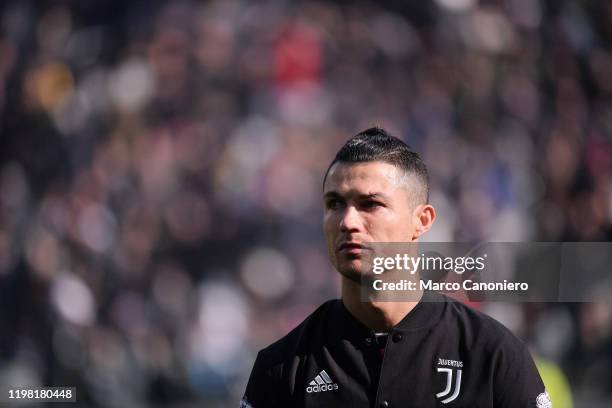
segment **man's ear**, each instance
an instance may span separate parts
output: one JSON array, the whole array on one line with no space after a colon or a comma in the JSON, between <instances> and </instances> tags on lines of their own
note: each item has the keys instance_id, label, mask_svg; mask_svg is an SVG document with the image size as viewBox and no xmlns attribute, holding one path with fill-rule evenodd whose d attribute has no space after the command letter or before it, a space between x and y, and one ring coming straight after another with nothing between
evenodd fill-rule
<instances>
[{"instance_id":1,"label":"man's ear","mask_svg":"<svg viewBox=\"0 0 612 408\"><path fill-rule=\"evenodd\" d=\"M423 204L416 207L413 213L413 219L415 228L412 240L418 240L419 237L430 229L432 226L436 217L436 213L433 206L429 204Z\"/></svg>"}]
</instances>

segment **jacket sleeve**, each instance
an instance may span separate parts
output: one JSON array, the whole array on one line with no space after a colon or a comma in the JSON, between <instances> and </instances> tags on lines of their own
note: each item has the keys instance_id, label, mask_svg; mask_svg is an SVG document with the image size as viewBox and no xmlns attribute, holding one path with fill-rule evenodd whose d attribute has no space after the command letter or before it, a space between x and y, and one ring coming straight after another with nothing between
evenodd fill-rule
<instances>
[{"instance_id":1,"label":"jacket sleeve","mask_svg":"<svg viewBox=\"0 0 612 408\"><path fill-rule=\"evenodd\" d=\"M275 387L275 382L272 373L272 368L267 365L261 351L259 352L255 362L243 397L240 404L240 408L271 408L278 407L278 387Z\"/></svg>"},{"instance_id":2,"label":"jacket sleeve","mask_svg":"<svg viewBox=\"0 0 612 408\"><path fill-rule=\"evenodd\" d=\"M509 343L501 352L496 364L495 377L493 382L494 390L494 408L552 408L552 403L537 369L527 348L522 342L517 339Z\"/></svg>"}]
</instances>

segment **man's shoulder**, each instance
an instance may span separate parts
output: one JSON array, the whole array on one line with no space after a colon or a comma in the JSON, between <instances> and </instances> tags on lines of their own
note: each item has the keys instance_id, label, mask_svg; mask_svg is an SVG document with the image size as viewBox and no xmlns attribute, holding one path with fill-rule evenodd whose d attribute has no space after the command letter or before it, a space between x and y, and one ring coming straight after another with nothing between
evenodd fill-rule
<instances>
[{"instance_id":1,"label":"man's shoulder","mask_svg":"<svg viewBox=\"0 0 612 408\"><path fill-rule=\"evenodd\" d=\"M333 317L341 306L341 300L337 299L333 299L326 302L321 305L285 336L259 351L258 358L262 359L267 365L273 365L278 364L294 356L302 354L307 354L312 348L320 345L326 340L329 326Z\"/></svg>"},{"instance_id":2,"label":"man's shoulder","mask_svg":"<svg viewBox=\"0 0 612 408\"><path fill-rule=\"evenodd\" d=\"M525 347L523 341L519 338L510 330L500 322L494 318L464 303L451 298L447 296L448 309L448 318L456 323L463 332L465 339L468 343L477 343L495 348L502 347L516 348L521 349Z\"/></svg>"}]
</instances>

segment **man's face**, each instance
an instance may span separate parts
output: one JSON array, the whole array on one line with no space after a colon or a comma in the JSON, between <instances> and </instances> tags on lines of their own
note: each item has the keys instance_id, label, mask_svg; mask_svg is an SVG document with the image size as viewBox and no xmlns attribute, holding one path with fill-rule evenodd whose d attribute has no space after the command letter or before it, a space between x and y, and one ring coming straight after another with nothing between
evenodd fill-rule
<instances>
[{"instance_id":1,"label":"man's face","mask_svg":"<svg viewBox=\"0 0 612 408\"><path fill-rule=\"evenodd\" d=\"M369 269L364 263L364 257L368 255L370 243L391 242L409 242L415 240L415 225L417 220L413 206L414 198L409 195L412 189L404 183L401 171L391 164L379 161L362 163L336 163L330 169L324 187L324 230L330 258L335 268L344 276L354 281L359 281L361 276Z\"/></svg>"}]
</instances>

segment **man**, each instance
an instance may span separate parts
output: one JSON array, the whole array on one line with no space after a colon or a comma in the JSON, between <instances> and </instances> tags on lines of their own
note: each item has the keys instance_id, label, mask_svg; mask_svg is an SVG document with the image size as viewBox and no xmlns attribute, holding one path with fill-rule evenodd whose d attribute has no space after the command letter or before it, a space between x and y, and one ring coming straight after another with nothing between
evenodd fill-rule
<instances>
[{"instance_id":1,"label":"man","mask_svg":"<svg viewBox=\"0 0 612 408\"><path fill-rule=\"evenodd\" d=\"M287 407L417 407L422 408L446 406L453 407L540 408L553 406L525 345L498 322L441 294L430 292L421 293L419 301L383 302L372 299L362 302L361 281L367 270L365 255L374 242L415 242L431 228L436 216L435 210L428 202L428 177L426 168L420 157L401 141L379 128L371 128L353 137L340 149L325 175L323 188L324 212L324 230L331 261L342 277L342 299L326 302L284 338L259 352L241 406L254 408Z\"/></svg>"}]
</instances>

